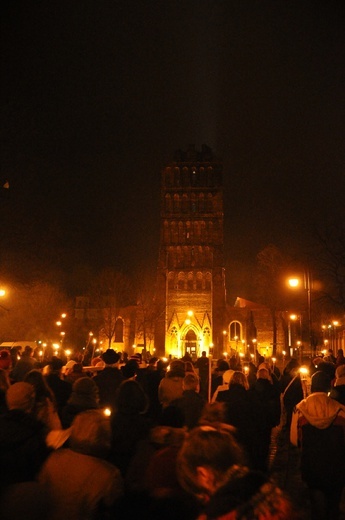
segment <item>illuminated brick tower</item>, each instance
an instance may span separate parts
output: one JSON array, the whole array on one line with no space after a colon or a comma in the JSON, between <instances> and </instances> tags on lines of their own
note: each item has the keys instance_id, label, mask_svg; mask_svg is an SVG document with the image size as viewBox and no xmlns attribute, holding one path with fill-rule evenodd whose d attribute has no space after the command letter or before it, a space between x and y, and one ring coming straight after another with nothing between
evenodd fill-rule
<instances>
[{"instance_id":1,"label":"illuminated brick tower","mask_svg":"<svg viewBox=\"0 0 345 520\"><path fill-rule=\"evenodd\" d=\"M204 350L208 353L213 346L220 349L226 302L224 261L223 256L223 200L222 163L216 160L211 149L204 145L201 151L196 151L193 145L186 151L176 152L174 161L162 171L161 198L161 221L160 242L157 277L156 301L159 318L156 324L155 343L157 354L181 357L188 352L195 358Z\"/></svg>"}]
</instances>

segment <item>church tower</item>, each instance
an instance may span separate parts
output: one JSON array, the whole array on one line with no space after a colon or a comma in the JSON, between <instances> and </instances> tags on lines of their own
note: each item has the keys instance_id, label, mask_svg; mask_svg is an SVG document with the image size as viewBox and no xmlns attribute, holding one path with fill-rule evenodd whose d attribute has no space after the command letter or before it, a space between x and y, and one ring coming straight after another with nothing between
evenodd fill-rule
<instances>
[{"instance_id":1,"label":"church tower","mask_svg":"<svg viewBox=\"0 0 345 520\"><path fill-rule=\"evenodd\" d=\"M213 348L221 345L226 304L224 259L223 254L223 198L222 163L215 158L211 149L203 144L201 151L197 151L193 145L185 151L179 151L175 153L174 161L163 169L161 183L161 222L159 254L157 275L156 302L158 319L156 323L155 346L158 355L171 355L179 358L188 353L194 358L200 356L202 351L213 354ZM215 351L214 355L222 355Z\"/></svg>"}]
</instances>

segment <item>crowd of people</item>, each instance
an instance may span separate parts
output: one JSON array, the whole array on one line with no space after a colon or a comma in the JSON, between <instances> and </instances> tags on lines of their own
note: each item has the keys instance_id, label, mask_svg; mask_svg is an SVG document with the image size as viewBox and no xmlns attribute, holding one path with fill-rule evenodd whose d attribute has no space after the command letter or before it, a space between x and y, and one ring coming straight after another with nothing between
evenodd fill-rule
<instances>
[{"instance_id":1,"label":"crowd of people","mask_svg":"<svg viewBox=\"0 0 345 520\"><path fill-rule=\"evenodd\" d=\"M297 446L301 454L301 475L310 491L312 520L340 518L345 481L345 362L342 350L334 358L326 357L309 360L308 375L302 371L299 360L292 358L280 371L276 364L258 356L257 365L234 354L230 359L220 359L212 366L205 352L195 361L188 354L181 359L164 360L152 357L143 363L140 355L125 360L121 354L110 348L85 367L81 357L67 361L54 356L46 363L36 361L32 347L25 347L21 355L13 357L8 349L0 351L0 519L130 519L136 516L144 519L229 520L241 519L286 520L302 518L290 499L270 476L269 455L272 430L277 427L288 433L292 445Z\"/></svg>"}]
</instances>

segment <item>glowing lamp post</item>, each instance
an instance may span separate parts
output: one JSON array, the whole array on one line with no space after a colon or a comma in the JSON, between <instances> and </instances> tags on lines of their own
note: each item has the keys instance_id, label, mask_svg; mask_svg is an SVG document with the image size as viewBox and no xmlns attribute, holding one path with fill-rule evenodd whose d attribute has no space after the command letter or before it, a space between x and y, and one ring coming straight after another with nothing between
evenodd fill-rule
<instances>
[{"instance_id":1,"label":"glowing lamp post","mask_svg":"<svg viewBox=\"0 0 345 520\"><path fill-rule=\"evenodd\" d=\"M333 329L333 337L334 341L333 342L333 354L336 354L337 350L337 341L338 343L337 336L336 327L340 326L339 325L339 321L338 320L334 320L332 321Z\"/></svg>"},{"instance_id":2,"label":"glowing lamp post","mask_svg":"<svg viewBox=\"0 0 345 520\"><path fill-rule=\"evenodd\" d=\"M310 352L313 348L312 327L311 299L312 283L311 275L308 269L304 273L304 288L307 294L307 301L308 323L308 332ZM293 289L298 289L302 284L301 280L297 277L293 277L288 280L288 285Z\"/></svg>"},{"instance_id":3,"label":"glowing lamp post","mask_svg":"<svg viewBox=\"0 0 345 520\"><path fill-rule=\"evenodd\" d=\"M2 298L6 296L6 290L2 288L0 290L0 298ZM0 303L0 308L1 308L8 312L10 310L8 309L2 305Z\"/></svg>"}]
</instances>

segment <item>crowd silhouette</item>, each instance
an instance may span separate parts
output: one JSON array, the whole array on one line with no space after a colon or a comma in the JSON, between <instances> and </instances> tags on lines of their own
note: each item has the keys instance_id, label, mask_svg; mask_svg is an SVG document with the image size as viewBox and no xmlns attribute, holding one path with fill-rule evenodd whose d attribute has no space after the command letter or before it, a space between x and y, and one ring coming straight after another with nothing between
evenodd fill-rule
<instances>
[{"instance_id":1,"label":"crowd silhouette","mask_svg":"<svg viewBox=\"0 0 345 520\"><path fill-rule=\"evenodd\" d=\"M279 371L277 364L258 356L257 364L237 355L213 361L204 353L195 361L188 357L166 361L152 356L144 363L139 355L129 359L110 348L85 367L81 358L65 361L53 356L47 363L38 362L29 346L14 358L8 350L0 351L0 519L70 519L110 520L140 518L144 519L227 520L243 519L278 520L335 520L344 518L345 452L345 360L341 350L333 360L330 356L306 360L308 371L301 372L301 363L292 357ZM270 452L274 431L279 431L282 438L300 453L300 476L309 491L310 506L307 511L300 511L287 491L281 488L271 475Z\"/></svg>"}]
</instances>

